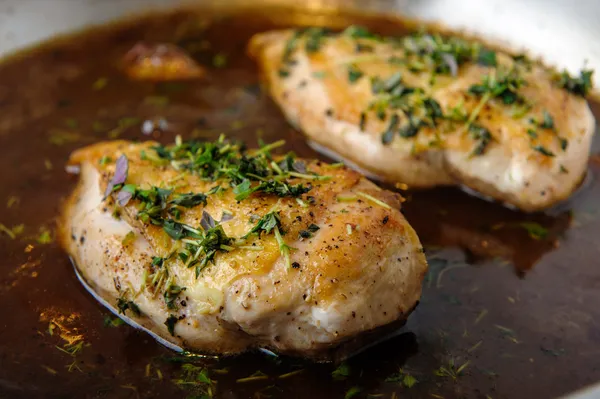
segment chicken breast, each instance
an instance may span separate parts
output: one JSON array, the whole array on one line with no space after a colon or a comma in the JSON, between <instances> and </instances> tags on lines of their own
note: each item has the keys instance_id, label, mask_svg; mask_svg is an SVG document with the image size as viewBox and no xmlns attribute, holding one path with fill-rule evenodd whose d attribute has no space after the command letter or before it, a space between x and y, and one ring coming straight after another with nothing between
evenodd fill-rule
<instances>
[{"instance_id":1,"label":"chicken breast","mask_svg":"<svg viewBox=\"0 0 600 399\"><path fill-rule=\"evenodd\" d=\"M524 57L491 50L477 43L456 37L421 32L402 37L381 37L359 27L352 26L340 33L333 33L320 28L274 31L256 35L249 45L249 51L261 67L272 96L292 124L304 132L321 150L350 161L356 166L385 181L423 188L444 185L458 185L526 211L542 210L566 198L575 190L585 174L595 122L584 97L591 86L592 71L584 71L577 77L557 73Z\"/></svg>"},{"instance_id":2,"label":"chicken breast","mask_svg":"<svg viewBox=\"0 0 600 399\"><path fill-rule=\"evenodd\" d=\"M418 237L399 211L401 196L381 189L355 172L339 165L295 159L292 155L272 158L269 151L280 143L247 152L222 139L213 143L181 142L165 147L152 142L138 144L122 141L100 143L74 152L69 163L80 168L80 182L63 209L61 239L86 283L100 297L144 327L173 344L189 350L226 354L264 346L280 352L318 358L362 334L405 319L417 304L427 264Z\"/></svg>"}]
</instances>

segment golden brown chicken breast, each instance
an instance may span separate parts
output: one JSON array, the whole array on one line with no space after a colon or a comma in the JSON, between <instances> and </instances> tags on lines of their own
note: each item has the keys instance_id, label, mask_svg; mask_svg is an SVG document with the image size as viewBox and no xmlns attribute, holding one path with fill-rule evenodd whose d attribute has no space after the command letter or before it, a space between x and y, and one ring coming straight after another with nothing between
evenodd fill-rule
<instances>
[{"instance_id":1,"label":"golden brown chicken breast","mask_svg":"<svg viewBox=\"0 0 600 399\"><path fill-rule=\"evenodd\" d=\"M86 283L100 297L160 337L185 349L217 353L234 353L258 346L306 356L316 356L367 331L405 319L418 302L427 265L418 237L399 211L401 196L381 189L355 172L340 165L297 159L292 154L274 157L270 152L278 143L251 152L222 139L216 142L180 142L166 147L153 142L138 144L123 141L100 143L74 152L69 163L80 167L80 183L66 204L62 220L62 241Z\"/></svg>"},{"instance_id":2,"label":"golden brown chicken breast","mask_svg":"<svg viewBox=\"0 0 600 399\"><path fill-rule=\"evenodd\" d=\"M541 210L567 198L577 187L585 173L595 122L584 97L591 85L592 72L584 71L576 79L566 73L558 74L526 58L488 49L479 44L456 37L421 32L402 37L381 37L359 27L352 26L340 33L333 33L321 28L273 31L255 35L248 49L261 66L272 95L291 123L300 129L322 150L350 161L358 167L381 179L423 188L441 185L460 185L526 211Z\"/></svg>"}]
</instances>

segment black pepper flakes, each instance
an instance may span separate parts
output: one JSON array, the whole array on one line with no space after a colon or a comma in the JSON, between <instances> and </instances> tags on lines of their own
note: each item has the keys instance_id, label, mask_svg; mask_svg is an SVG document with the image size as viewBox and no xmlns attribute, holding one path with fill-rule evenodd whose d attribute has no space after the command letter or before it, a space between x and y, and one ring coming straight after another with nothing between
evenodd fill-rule
<instances>
[{"instance_id":1,"label":"black pepper flakes","mask_svg":"<svg viewBox=\"0 0 600 399\"><path fill-rule=\"evenodd\" d=\"M300 268L300 264L297 262L293 262L292 264L292 268L297 269L299 269Z\"/></svg>"}]
</instances>

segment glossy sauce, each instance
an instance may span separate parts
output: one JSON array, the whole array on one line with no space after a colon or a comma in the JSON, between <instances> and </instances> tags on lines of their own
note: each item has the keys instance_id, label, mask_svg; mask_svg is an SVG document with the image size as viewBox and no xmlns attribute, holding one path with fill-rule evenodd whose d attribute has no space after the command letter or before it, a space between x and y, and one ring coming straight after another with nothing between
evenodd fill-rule
<instances>
[{"instance_id":1,"label":"glossy sauce","mask_svg":"<svg viewBox=\"0 0 600 399\"><path fill-rule=\"evenodd\" d=\"M213 382L211 390L215 397L230 398L343 398L352 388L361 389L355 397L518 398L555 397L600 379L600 248L596 245L600 231L600 186L596 178L600 168L597 155L592 157L587 181L569 203L543 214L525 215L467 195L453 188L409 193L403 211L426 247L430 266L421 303L398 336L347 361L349 378L333 379L334 365L315 365L296 359L274 358L258 352L228 359L184 358L160 346L148 336L125 325L110 326L114 318L80 286L67 256L55 242L43 243L53 236L61 201L74 186L75 178L64 172L64 164L71 150L106 138L149 139L140 130L144 121L165 119L168 129L151 137L169 143L176 136L214 139L222 132L256 146L258 138L268 141L286 138L287 148L304 157L322 157L310 149L300 134L292 129L260 86L257 68L245 54L246 41L256 32L319 20L318 15L302 15L280 10L247 12L242 15L217 16L205 11L152 16L124 24L98 29L44 46L6 61L0 67L0 221L11 232L0 234L0 398L104 398L197 397L208 389L208 383L177 384L190 364L206 369ZM131 81L119 70L119 60L138 41L177 43L210 71L206 79L164 84ZM325 19L335 27L359 23L382 33L402 33L406 29L396 20L341 15ZM416 384L388 381L401 369L416 379ZM265 376L243 380L260 370Z\"/></svg>"}]
</instances>

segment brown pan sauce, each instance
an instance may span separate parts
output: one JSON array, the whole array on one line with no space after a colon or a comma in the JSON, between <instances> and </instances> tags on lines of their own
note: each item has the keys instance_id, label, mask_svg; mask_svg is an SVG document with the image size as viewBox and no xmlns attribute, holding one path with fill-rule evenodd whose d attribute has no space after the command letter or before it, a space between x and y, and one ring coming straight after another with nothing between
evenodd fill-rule
<instances>
[{"instance_id":1,"label":"brown pan sauce","mask_svg":"<svg viewBox=\"0 0 600 399\"><path fill-rule=\"evenodd\" d=\"M594 147L586 184L568 203L545 214L527 215L469 196L453 188L407 193L403 211L425 245L430 265L421 303L399 335L353 358L336 370L336 365L316 364L257 353L222 359L178 356L127 325L122 325L79 285L67 256L55 243L55 221L62 200L73 187L76 179L63 171L69 153L80 146L111 138L172 140L178 133L185 138L214 139L222 132L256 146L258 140L287 139L287 148L304 157L322 157L309 148L302 135L291 128L261 86L255 64L244 54L248 38L259 31L324 20L335 26L361 24L381 33L402 33L407 28L396 20L343 14L326 18L273 9L219 17L207 11L155 15L123 24L95 29L15 56L0 65L0 218L5 231L0 234L0 398L105 398L202 397L211 393L219 398L341 398L345 397L368 398L553 398L600 379L600 248L597 244L600 231L600 199L598 140ZM204 76L186 81L163 83L130 80L118 63L135 44L140 42L173 43L184 49L204 70ZM141 132L144 125L155 132L147 136Z\"/></svg>"}]
</instances>

